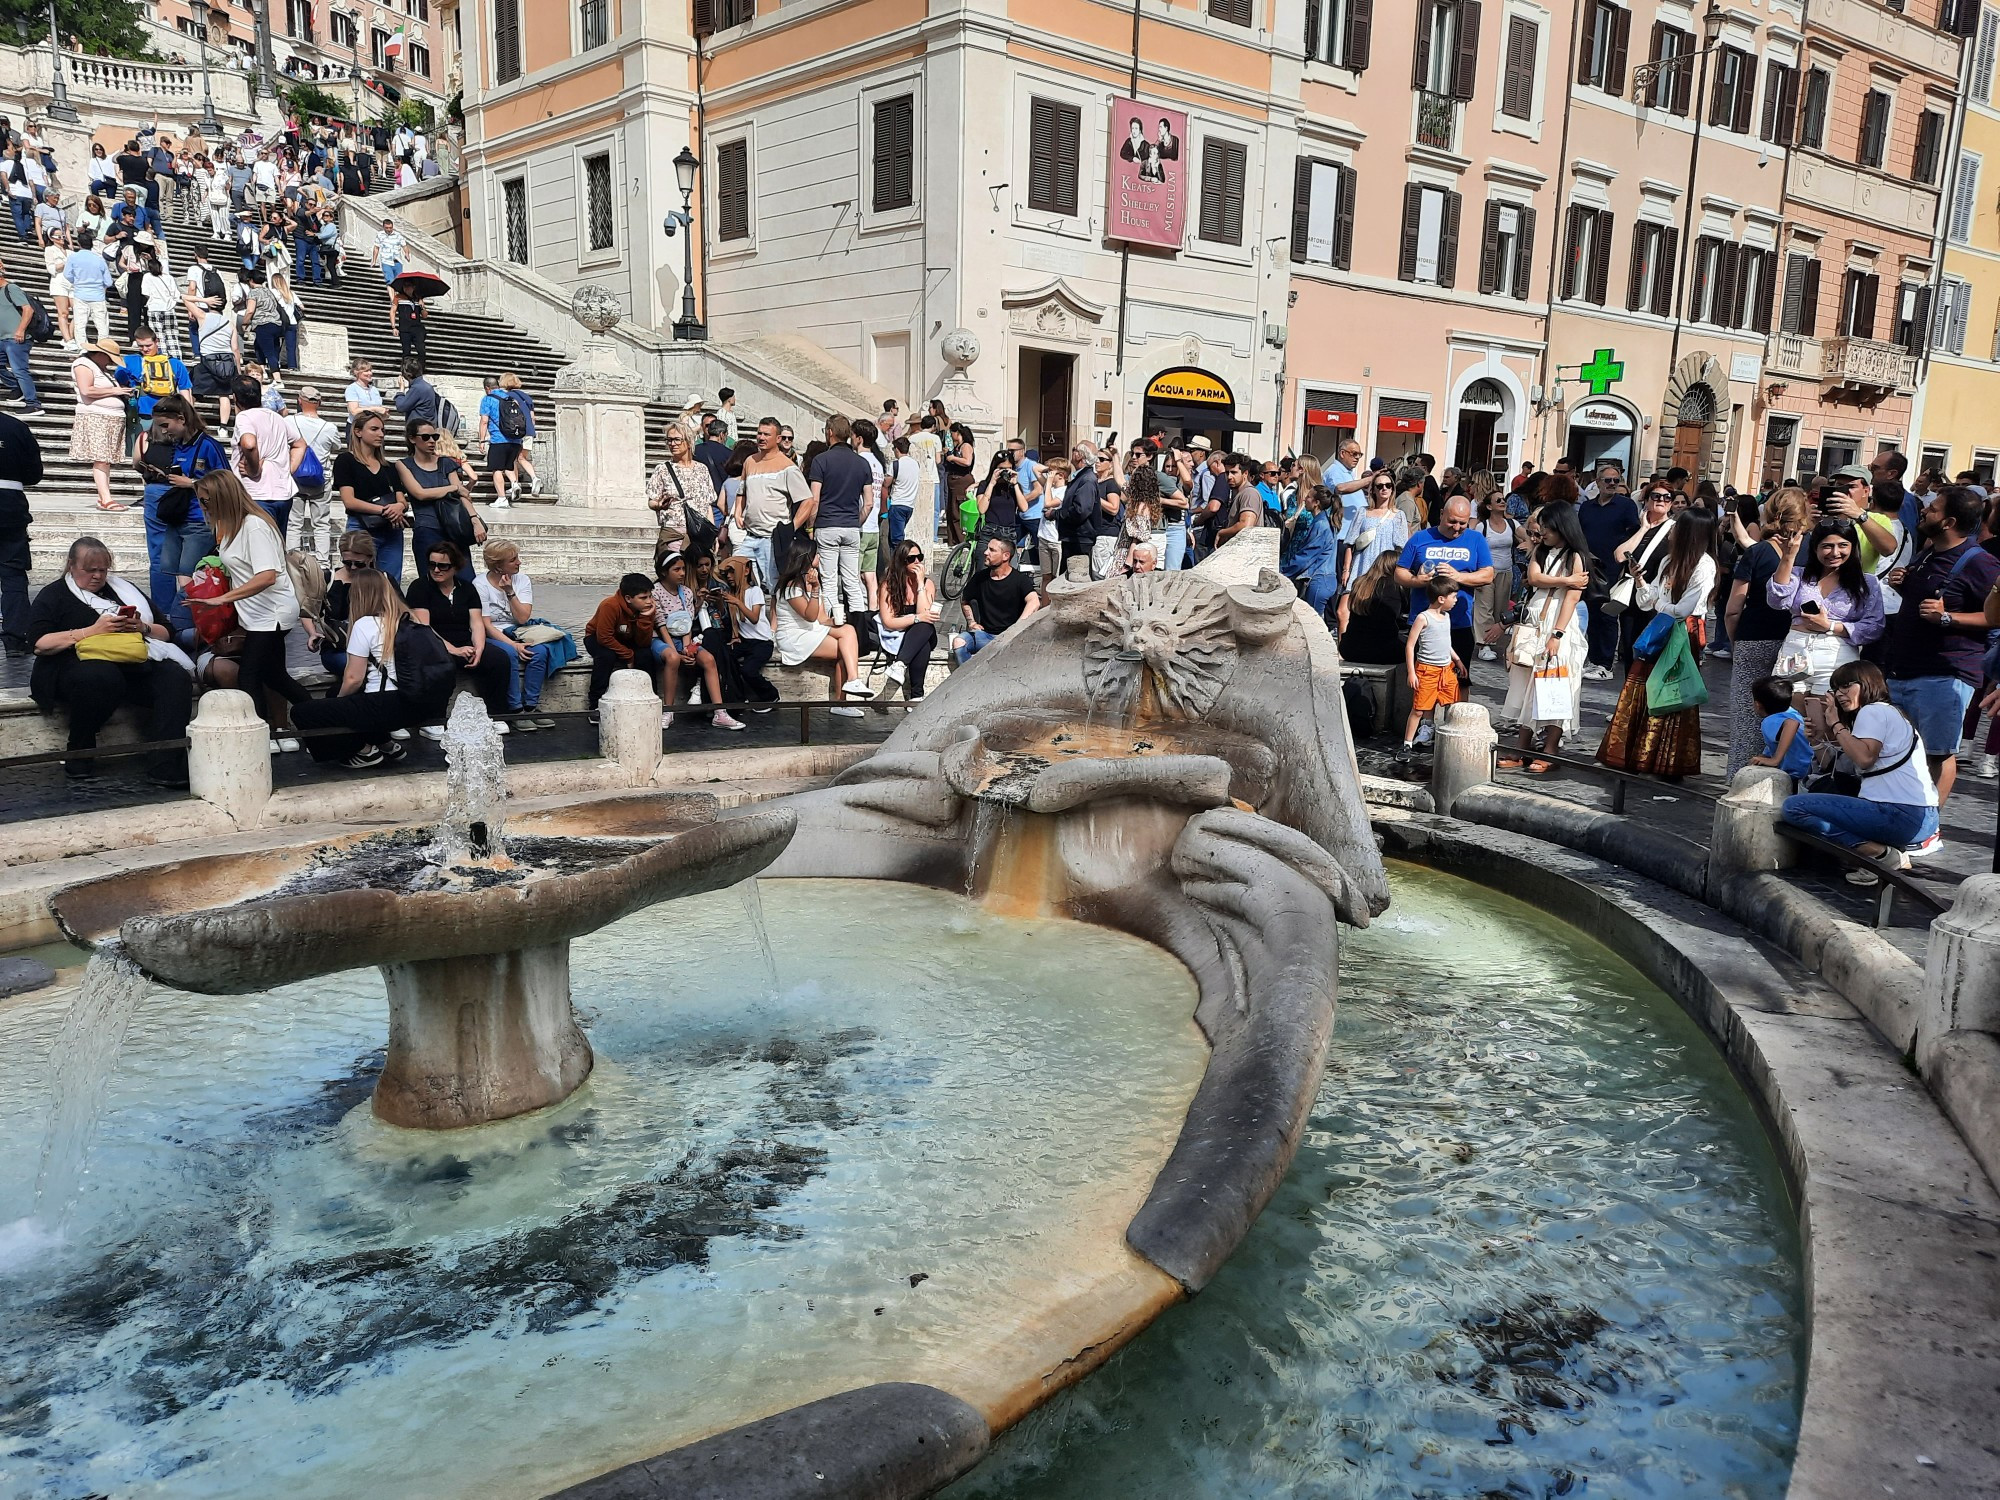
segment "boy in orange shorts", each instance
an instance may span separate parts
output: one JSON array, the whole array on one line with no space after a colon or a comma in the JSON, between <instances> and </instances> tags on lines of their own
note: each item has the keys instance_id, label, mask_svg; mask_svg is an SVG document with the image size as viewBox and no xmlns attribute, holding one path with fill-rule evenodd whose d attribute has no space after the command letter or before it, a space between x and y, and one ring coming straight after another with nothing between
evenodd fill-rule
<instances>
[{"instance_id":1,"label":"boy in orange shorts","mask_svg":"<svg viewBox=\"0 0 2000 1500\"><path fill-rule=\"evenodd\" d=\"M1451 644L1452 612L1460 586L1452 578L1433 576L1425 582L1431 605L1414 619L1406 646L1407 677L1414 696L1398 758L1406 759L1412 754L1420 723L1437 708L1460 701L1460 674L1466 670Z\"/></svg>"}]
</instances>

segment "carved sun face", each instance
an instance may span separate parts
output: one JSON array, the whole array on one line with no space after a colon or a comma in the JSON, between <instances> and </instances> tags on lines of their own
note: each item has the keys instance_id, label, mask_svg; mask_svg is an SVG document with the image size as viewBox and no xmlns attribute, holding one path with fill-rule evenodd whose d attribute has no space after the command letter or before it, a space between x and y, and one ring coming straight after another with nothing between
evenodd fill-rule
<instances>
[{"instance_id":1,"label":"carved sun face","mask_svg":"<svg viewBox=\"0 0 2000 1500\"><path fill-rule=\"evenodd\" d=\"M1111 591L1096 619L1090 624L1085 641L1085 681L1093 702L1136 703L1144 671L1151 673L1159 706L1172 718L1201 718L1211 709L1234 670L1238 651L1224 591L1206 580L1183 573L1133 575Z\"/></svg>"}]
</instances>

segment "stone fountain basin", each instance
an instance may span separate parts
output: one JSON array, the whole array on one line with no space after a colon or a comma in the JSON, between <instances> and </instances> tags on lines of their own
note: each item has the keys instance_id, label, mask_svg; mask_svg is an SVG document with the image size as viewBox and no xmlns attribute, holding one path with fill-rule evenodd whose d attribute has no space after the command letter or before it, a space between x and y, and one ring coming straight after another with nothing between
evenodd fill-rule
<instances>
[{"instance_id":1,"label":"stone fountain basin","mask_svg":"<svg viewBox=\"0 0 2000 1500\"><path fill-rule=\"evenodd\" d=\"M507 833L573 843L577 856L602 862L518 884L410 893L360 887L302 895L275 895L297 877L392 834L429 831L421 825L305 842L284 848L176 862L71 887L51 902L58 922L73 941L94 946L116 937L145 972L178 988L211 995L262 989L352 967L456 958L563 943L653 903L735 883L761 871L791 839L795 817L786 809L761 809L718 822L716 800L703 794L663 794L567 808L510 820Z\"/></svg>"}]
</instances>

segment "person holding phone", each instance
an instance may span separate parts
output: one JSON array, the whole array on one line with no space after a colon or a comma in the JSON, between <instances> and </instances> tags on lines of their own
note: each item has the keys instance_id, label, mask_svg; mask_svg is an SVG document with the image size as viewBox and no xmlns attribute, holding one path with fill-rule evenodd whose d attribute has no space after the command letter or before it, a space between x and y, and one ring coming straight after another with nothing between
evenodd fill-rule
<instances>
[{"instance_id":1,"label":"person holding phone","mask_svg":"<svg viewBox=\"0 0 2000 1500\"><path fill-rule=\"evenodd\" d=\"M1782 820L1868 856L1908 869L1909 855L1937 836L1941 794L1930 773L1924 743L1912 718L1890 700L1890 685L1874 664L1855 660L1832 672L1829 693L1817 708L1832 744L1856 769L1860 782L1858 796L1808 792L1786 798L1781 810ZM1875 872L1857 867L1844 876L1851 885L1874 886L1881 882Z\"/></svg>"},{"instance_id":2,"label":"person holding phone","mask_svg":"<svg viewBox=\"0 0 2000 1500\"><path fill-rule=\"evenodd\" d=\"M1880 583L1863 568L1856 525L1846 518L1823 519L1805 539L1795 531L1777 535L1778 564L1767 586L1767 601L1773 608L1791 611L1788 631L1777 659L1782 664L1805 663L1807 691L1820 698L1830 691L1831 674L1838 667L1859 658L1861 649L1881 636L1886 626Z\"/></svg>"}]
</instances>

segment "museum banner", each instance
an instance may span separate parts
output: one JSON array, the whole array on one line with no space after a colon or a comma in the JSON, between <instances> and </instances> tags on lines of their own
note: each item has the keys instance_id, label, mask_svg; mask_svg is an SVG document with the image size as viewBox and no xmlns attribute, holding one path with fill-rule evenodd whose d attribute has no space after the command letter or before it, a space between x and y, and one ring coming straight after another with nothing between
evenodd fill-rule
<instances>
[{"instance_id":1,"label":"museum banner","mask_svg":"<svg viewBox=\"0 0 2000 1500\"><path fill-rule=\"evenodd\" d=\"M1130 99L1111 99L1108 163L1108 238L1178 251L1183 244L1189 162L1185 148L1187 116L1182 112Z\"/></svg>"}]
</instances>

